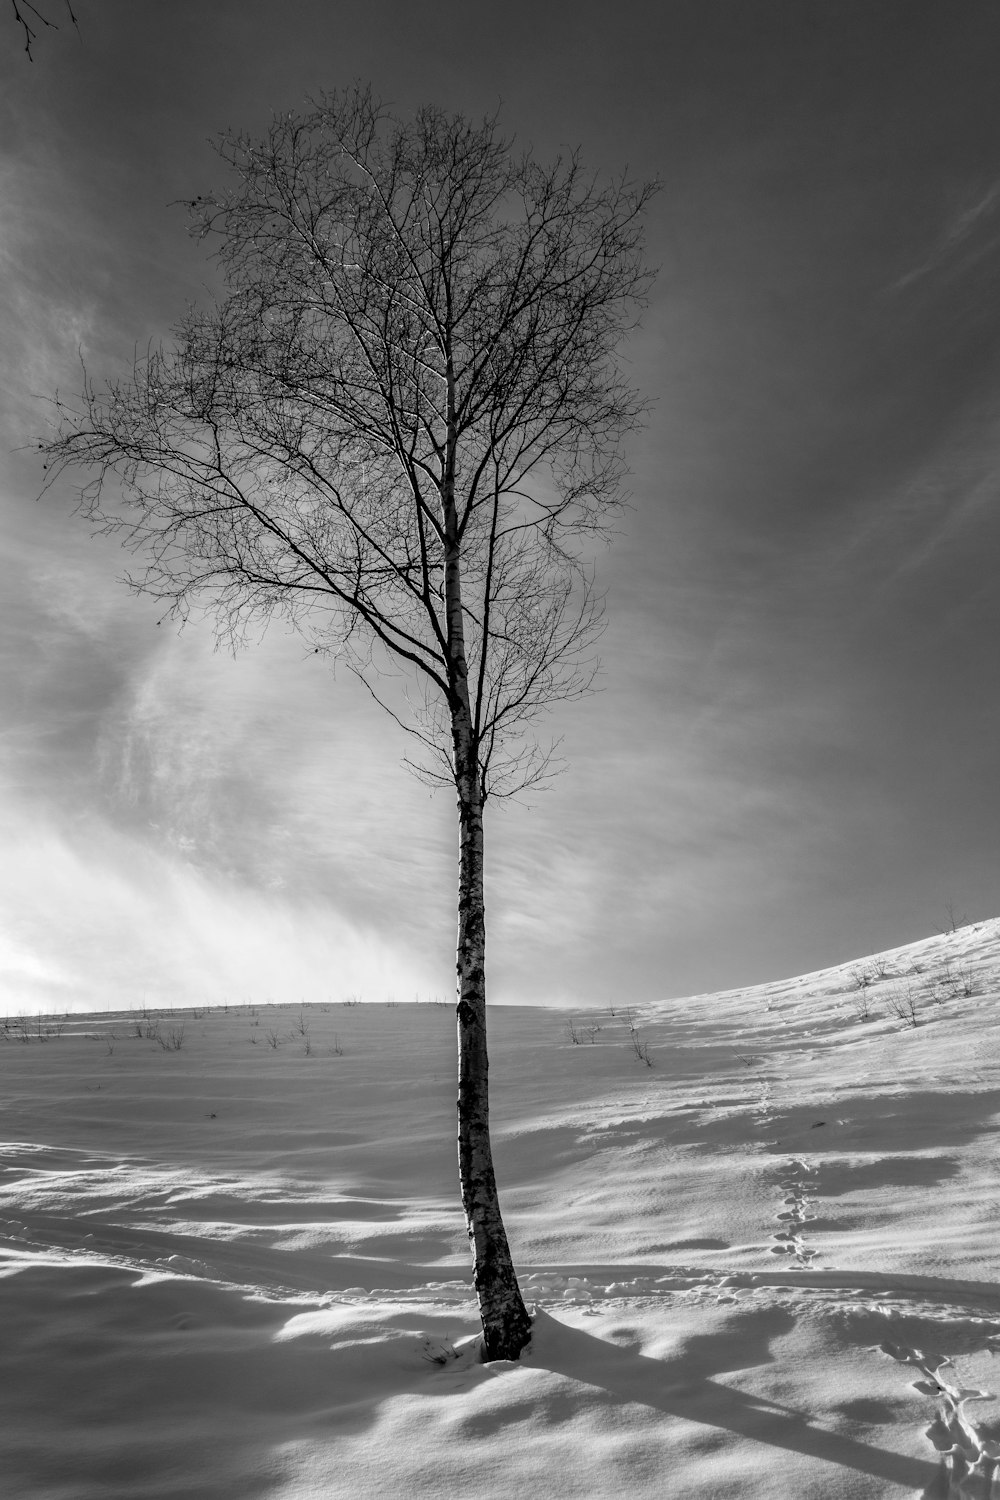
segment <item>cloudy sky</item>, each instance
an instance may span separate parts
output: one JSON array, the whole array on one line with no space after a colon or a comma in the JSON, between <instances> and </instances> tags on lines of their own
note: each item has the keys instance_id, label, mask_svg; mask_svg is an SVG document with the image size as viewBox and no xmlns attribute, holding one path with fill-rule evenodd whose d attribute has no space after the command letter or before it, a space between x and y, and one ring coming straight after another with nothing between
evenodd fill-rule
<instances>
[{"instance_id":1,"label":"cloudy sky","mask_svg":"<svg viewBox=\"0 0 1000 1500\"><path fill-rule=\"evenodd\" d=\"M209 141L225 126L263 130L271 113L361 77L402 113L425 101L477 115L502 105L503 124L544 158L575 144L594 168L662 179L648 234L660 280L629 357L653 412L631 451L633 508L602 572L611 607L600 693L553 716L569 769L530 805L493 809L487 824L491 998L504 1001L639 1001L780 977L921 937L956 917L1000 912L1000 695L997 670L1000 540L1000 15L993 1L681 0L418 7L400 0L74 0L80 25L42 33L28 62L9 5L0 9L0 428L0 1005L9 1010L195 1000L450 996L453 972L455 808L400 770L402 736L353 685L276 632L237 659L216 652L206 623L177 632L120 584L123 557L74 517L68 488L36 504L41 473L25 442L45 424L44 396L79 388L79 350L94 374L113 373L192 301L210 298L214 273L172 202L208 191L223 178Z\"/></svg>"}]
</instances>

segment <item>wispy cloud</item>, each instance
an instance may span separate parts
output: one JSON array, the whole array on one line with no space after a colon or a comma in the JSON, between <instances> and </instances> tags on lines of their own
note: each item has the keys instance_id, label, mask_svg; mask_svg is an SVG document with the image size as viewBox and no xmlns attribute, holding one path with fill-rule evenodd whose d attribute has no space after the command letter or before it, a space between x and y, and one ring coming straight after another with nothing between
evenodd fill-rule
<instances>
[{"instance_id":1,"label":"wispy cloud","mask_svg":"<svg viewBox=\"0 0 1000 1500\"><path fill-rule=\"evenodd\" d=\"M6 1010L123 1008L133 1004L177 1005L235 1000L322 1001L358 994L367 999L407 998L439 988L440 978L373 928L349 920L327 902L264 892L203 874L179 856L161 852L88 816L67 832L55 829L37 809L13 819L8 808L4 819L5 853L0 888L6 934L0 957L0 1002Z\"/></svg>"},{"instance_id":2,"label":"wispy cloud","mask_svg":"<svg viewBox=\"0 0 1000 1500\"><path fill-rule=\"evenodd\" d=\"M980 403L962 415L930 453L920 452L912 468L887 489L873 495L847 519L839 535L826 539L826 563L834 579L867 579L873 603L884 609L887 589L922 577L926 587L942 589L932 582L931 571L942 563L950 547L993 546L984 531L995 511L1000 482L1000 424L994 402Z\"/></svg>"},{"instance_id":3,"label":"wispy cloud","mask_svg":"<svg viewBox=\"0 0 1000 1500\"><path fill-rule=\"evenodd\" d=\"M946 225L925 259L895 281L890 290L901 291L937 271L957 272L1000 247L1000 179L997 179L969 205L956 213Z\"/></svg>"}]
</instances>

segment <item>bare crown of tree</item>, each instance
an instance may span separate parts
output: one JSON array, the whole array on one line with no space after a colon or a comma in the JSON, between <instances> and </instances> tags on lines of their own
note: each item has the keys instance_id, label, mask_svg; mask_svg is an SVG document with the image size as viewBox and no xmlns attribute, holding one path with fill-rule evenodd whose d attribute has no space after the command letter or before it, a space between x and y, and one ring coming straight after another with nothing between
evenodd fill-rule
<instances>
[{"instance_id":1,"label":"bare crown of tree","mask_svg":"<svg viewBox=\"0 0 1000 1500\"><path fill-rule=\"evenodd\" d=\"M519 787L541 775L545 761L522 733L544 705L585 691L601 611L579 545L587 533L606 531L621 497L621 438L643 411L620 366L618 348L651 279L641 260L641 215L653 188L589 178L574 153L544 168L499 135L495 118L474 125L430 107L401 123L360 89L325 97L305 117L279 116L263 141L230 134L219 146L236 179L230 189L191 204L195 232L216 238L228 294L214 309L187 313L170 347L149 352L129 381L100 394L88 384L85 412L67 414L56 456L60 463L90 462L100 470L83 501L92 521L118 531L145 558L145 573L130 581L184 615L198 596L232 636L254 616L285 615L321 651L344 651L372 690L386 659L413 666L419 687L404 724L444 759L436 773L451 781L449 709L455 686L445 581L448 547L461 549L463 637L483 794ZM126 507L103 511L100 485L112 467L123 485Z\"/></svg>"}]
</instances>

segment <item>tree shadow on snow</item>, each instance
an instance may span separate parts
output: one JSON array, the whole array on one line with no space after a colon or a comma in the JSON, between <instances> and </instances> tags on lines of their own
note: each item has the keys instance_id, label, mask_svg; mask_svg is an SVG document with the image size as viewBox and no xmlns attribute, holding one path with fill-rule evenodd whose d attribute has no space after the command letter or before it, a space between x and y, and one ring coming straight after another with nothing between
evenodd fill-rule
<instances>
[{"instance_id":1,"label":"tree shadow on snow","mask_svg":"<svg viewBox=\"0 0 1000 1500\"><path fill-rule=\"evenodd\" d=\"M867 1474L876 1479L935 1494L940 1472L937 1465L869 1445L852 1437L812 1425L806 1413L715 1380L711 1377L772 1362L770 1340L794 1327L794 1315L769 1308L741 1319L738 1345L720 1334L695 1336L685 1341L676 1358L664 1360L643 1355L633 1348L624 1348L562 1323L541 1310L536 1314L532 1342L532 1364L599 1388L618 1402L639 1404L682 1420L736 1433L740 1437Z\"/></svg>"}]
</instances>

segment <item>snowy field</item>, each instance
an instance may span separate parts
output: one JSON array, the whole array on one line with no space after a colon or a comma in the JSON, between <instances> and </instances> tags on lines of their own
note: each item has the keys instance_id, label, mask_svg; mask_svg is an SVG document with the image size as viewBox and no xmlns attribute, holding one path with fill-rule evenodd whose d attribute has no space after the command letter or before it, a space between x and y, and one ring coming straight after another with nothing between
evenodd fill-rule
<instances>
[{"instance_id":1,"label":"snowy field","mask_svg":"<svg viewBox=\"0 0 1000 1500\"><path fill-rule=\"evenodd\" d=\"M1000 922L993 921L789 982L637 1008L582 1012L497 1008L491 1011L494 1140L506 1221L527 1301L537 1309L531 1346L519 1364L480 1364L454 1149L454 1025L450 1005L235 1006L181 1013L8 1018L0 1047L0 1348L0 1476L10 1500L248 1500L252 1497L655 1497L676 1500L845 1500L849 1497L990 1495L1000 1416L991 1356L1000 1348L1000 1054Z\"/></svg>"}]
</instances>

